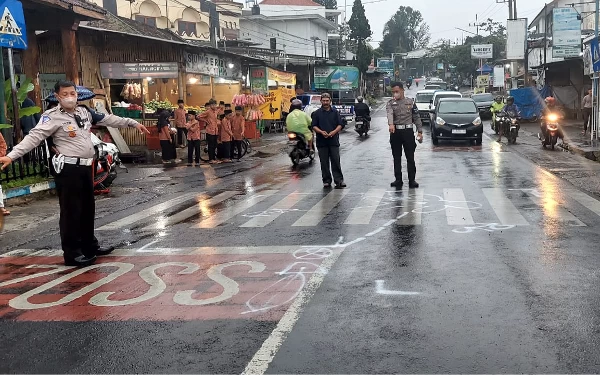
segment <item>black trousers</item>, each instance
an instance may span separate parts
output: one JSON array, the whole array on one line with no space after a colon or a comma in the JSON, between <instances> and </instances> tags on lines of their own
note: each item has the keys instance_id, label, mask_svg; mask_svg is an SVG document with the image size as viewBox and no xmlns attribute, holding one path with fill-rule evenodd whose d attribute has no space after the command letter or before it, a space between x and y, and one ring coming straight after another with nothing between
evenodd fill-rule
<instances>
[{"instance_id":1,"label":"black trousers","mask_svg":"<svg viewBox=\"0 0 600 375\"><path fill-rule=\"evenodd\" d=\"M230 159L231 157L231 141L227 141L229 142L222 142L221 144L221 148L219 156L222 159Z\"/></svg>"},{"instance_id":2,"label":"black trousers","mask_svg":"<svg viewBox=\"0 0 600 375\"><path fill-rule=\"evenodd\" d=\"M589 125L590 129L591 131L591 122L592 108L584 108L583 111L584 130L586 133Z\"/></svg>"},{"instance_id":3,"label":"black trousers","mask_svg":"<svg viewBox=\"0 0 600 375\"><path fill-rule=\"evenodd\" d=\"M407 165L409 181L415 181L416 175L416 166L414 156L416 148L416 143L413 129L408 129L400 130L396 129L394 133L390 134L390 141L394 162L394 173L396 181L402 181L402 161L401 163L403 149L407 161Z\"/></svg>"},{"instance_id":4,"label":"black trousers","mask_svg":"<svg viewBox=\"0 0 600 375\"><path fill-rule=\"evenodd\" d=\"M341 168L340 154L340 150L339 146L326 146L322 147L318 147L318 151L320 162L322 175L322 179L323 183L332 184L332 173L333 175L333 181L336 185L344 181L343 174Z\"/></svg>"},{"instance_id":5,"label":"black trousers","mask_svg":"<svg viewBox=\"0 0 600 375\"><path fill-rule=\"evenodd\" d=\"M195 160L196 164L200 163L200 140L188 140L188 163L192 163L193 157L195 151Z\"/></svg>"},{"instance_id":6,"label":"black trousers","mask_svg":"<svg viewBox=\"0 0 600 375\"><path fill-rule=\"evenodd\" d=\"M65 164L63 170L55 177L56 187L59 199L60 211L60 218L59 222L61 241L65 261L70 261L81 255L94 256L99 246L94 234L95 202L94 198L92 170L92 166L80 166Z\"/></svg>"},{"instance_id":7,"label":"black trousers","mask_svg":"<svg viewBox=\"0 0 600 375\"><path fill-rule=\"evenodd\" d=\"M185 140L187 137L188 129L179 127L177 127L177 144L180 146L184 144Z\"/></svg>"},{"instance_id":8,"label":"black trousers","mask_svg":"<svg viewBox=\"0 0 600 375\"><path fill-rule=\"evenodd\" d=\"M172 142L167 140L160 140L161 149L162 153L162 160L164 161L168 161L176 159L176 153L175 148Z\"/></svg>"},{"instance_id":9,"label":"black trousers","mask_svg":"<svg viewBox=\"0 0 600 375\"><path fill-rule=\"evenodd\" d=\"M206 136L208 147L209 160L216 160L216 153L218 141L218 136L216 135L207 134Z\"/></svg>"},{"instance_id":10,"label":"black trousers","mask_svg":"<svg viewBox=\"0 0 600 375\"><path fill-rule=\"evenodd\" d=\"M241 159L242 153L242 140L234 140L232 141L231 154L231 159L235 158L234 157L234 151L237 150L238 158L238 160Z\"/></svg>"}]
</instances>

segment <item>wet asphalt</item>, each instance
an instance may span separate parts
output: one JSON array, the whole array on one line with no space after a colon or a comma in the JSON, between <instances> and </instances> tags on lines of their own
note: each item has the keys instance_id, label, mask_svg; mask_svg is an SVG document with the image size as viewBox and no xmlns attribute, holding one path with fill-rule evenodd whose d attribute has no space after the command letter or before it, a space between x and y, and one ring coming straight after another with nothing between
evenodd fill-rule
<instances>
[{"instance_id":1,"label":"wet asphalt","mask_svg":"<svg viewBox=\"0 0 600 375\"><path fill-rule=\"evenodd\" d=\"M424 143L417 147L418 190L392 191L393 169L385 116L380 104L369 137L361 138L349 128L341 136L342 165L348 190L334 193L322 190L318 162L293 169L279 142L271 145L269 151L234 164L200 168L145 166L120 175L111 194L97 199L97 229L121 220L123 225L96 232L102 243L118 246L120 253L103 261L131 263L136 274L145 266L168 262L198 263L202 270L225 262L254 261L267 265L255 278L247 269L234 266L222 273L239 282L239 293L222 302L191 307L172 304L170 296L185 288L215 297L231 286L214 289L209 280L178 276L177 270L158 272L168 286L158 299L103 309L89 304L93 291L72 302L49 308L18 309L8 302L56 277L48 276L34 282L1 286L24 272L24 264L60 264L59 256L0 258L0 372L47 373L241 373L250 362L255 373L499 373L535 372L554 373L600 371L598 245L598 164L568 153L542 150L531 134L523 133L517 145L498 144L485 135L482 147L463 142L449 142L433 147L426 129ZM0 235L1 253L23 249L38 251L60 249L55 199L46 199L13 209L16 224ZM36 303L55 301L106 276L107 271L90 271L88 277L57 285L27 300ZM149 288L126 275L114 280L112 289L97 289L138 296ZM206 199L236 191L234 197L209 206ZM274 219L264 226L247 226L250 221L267 216ZM171 223L170 219L197 206L197 213ZM243 210L235 208L258 196L261 200ZM318 202L332 198L340 200L328 209ZM193 199L173 201L176 197L193 192ZM236 211L221 222L215 221L221 213ZM164 203L164 208L147 215L140 214ZM256 362L256 352L268 354ZM305 214L311 216L298 226Z\"/></svg>"}]
</instances>

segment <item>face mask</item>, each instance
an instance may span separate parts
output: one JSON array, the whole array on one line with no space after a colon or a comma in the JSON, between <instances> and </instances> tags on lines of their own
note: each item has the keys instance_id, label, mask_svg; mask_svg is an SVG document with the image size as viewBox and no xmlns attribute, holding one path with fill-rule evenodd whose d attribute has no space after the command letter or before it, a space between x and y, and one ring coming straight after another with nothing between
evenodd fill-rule
<instances>
[{"instance_id":1,"label":"face mask","mask_svg":"<svg viewBox=\"0 0 600 375\"><path fill-rule=\"evenodd\" d=\"M397 100L401 98L401 94L399 93L394 93L393 95L396 100L397 98Z\"/></svg>"},{"instance_id":2,"label":"face mask","mask_svg":"<svg viewBox=\"0 0 600 375\"><path fill-rule=\"evenodd\" d=\"M77 103L77 99L72 97L67 97L69 98L64 98L60 99L60 103L63 108L67 109L71 109L75 108Z\"/></svg>"}]
</instances>

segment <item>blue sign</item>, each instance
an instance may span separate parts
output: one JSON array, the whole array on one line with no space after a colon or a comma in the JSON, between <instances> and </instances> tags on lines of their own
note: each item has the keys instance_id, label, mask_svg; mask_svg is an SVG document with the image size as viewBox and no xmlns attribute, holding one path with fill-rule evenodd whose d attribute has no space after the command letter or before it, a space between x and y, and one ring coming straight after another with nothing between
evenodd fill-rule
<instances>
[{"instance_id":1,"label":"blue sign","mask_svg":"<svg viewBox=\"0 0 600 375\"><path fill-rule=\"evenodd\" d=\"M16 0L5 0L0 5L0 11L2 15L0 21L0 47L4 47L18 49L27 49L27 37L25 21L21 2Z\"/></svg>"},{"instance_id":2,"label":"blue sign","mask_svg":"<svg viewBox=\"0 0 600 375\"><path fill-rule=\"evenodd\" d=\"M594 38L590 43L593 69L594 72L599 72L600 70L600 48L598 39Z\"/></svg>"}]
</instances>

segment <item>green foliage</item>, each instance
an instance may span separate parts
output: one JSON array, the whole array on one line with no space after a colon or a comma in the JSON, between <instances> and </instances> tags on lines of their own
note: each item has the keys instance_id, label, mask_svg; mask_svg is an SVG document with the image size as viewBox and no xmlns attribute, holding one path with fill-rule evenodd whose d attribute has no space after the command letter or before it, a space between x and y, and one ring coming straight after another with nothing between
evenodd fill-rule
<instances>
[{"instance_id":1,"label":"green foliage","mask_svg":"<svg viewBox=\"0 0 600 375\"><path fill-rule=\"evenodd\" d=\"M422 14L418 11L410 7L400 6L398 10L385 25L382 42L380 44L380 48L385 56L394 53L403 53L426 47L430 40L429 26L424 22Z\"/></svg>"},{"instance_id":2,"label":"green foliage","mask_svg":"<svg viewBox=\"0 0 600 375\"><path fill-rule=\"evenodd\" d=\"M26 78L21 84L17 91L17 100L20 107L27 97L28 93L34 90L34 86L30 78ZM14 114L11 85L10 79L5 81L4 88L7 112L6 115L7 119L12 119ZM19 108L19 118L33 115L41 112L41 108L36 106L24 108ZM0 124L0 129L11 128L13 125L5 124ZM17 83L19 78L16 75Z\"/></svg>"},{"instance_id":3,"label":"green foliage","mask_svg":"<svg viewBox=\"0 0 600 375\"><path fill-rule=\"evenodd\" d=\"M33 176L31 177L26 177L22 179L14 179L9 182L4 182L2 183L3 189L7 190L9 189L21 187L35 184L45 182L50 180L51 179L39 176Z\"/></svg>"},{"instance_id":4,"label":"green foliage","mask_svg":"<svg viewBox=\"0 0 600 375\"><path fill-rule=\"evenodd\" d=\"M360 70L361 74L367 70L369 65L371 62L373 54L372 49L368 43L363 40L358 41L356 58L356 67Z\"/></svg>"},{"instance_id":5,"label":"green foliage","mask_svg":"<svg viewBox=\"0 0 600 375\"><path fill-rule=\"evenodd\" d=\"M349 38L355 41L363 41L371 37L372 33L369 22L365 14L365 9L361 1L362 0L355 0L352 9L352 14L350 19L348 23L350 29ZM357 49L359 46L357 44Z\"/></svg>"}]
</instances>

